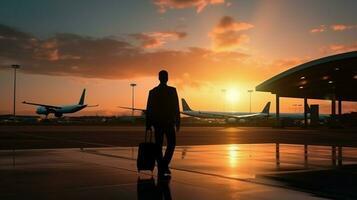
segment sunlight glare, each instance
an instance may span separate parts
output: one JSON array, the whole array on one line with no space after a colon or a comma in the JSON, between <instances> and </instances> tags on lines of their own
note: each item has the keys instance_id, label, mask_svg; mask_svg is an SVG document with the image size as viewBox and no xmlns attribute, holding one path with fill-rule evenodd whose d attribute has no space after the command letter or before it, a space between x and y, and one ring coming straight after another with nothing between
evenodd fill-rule
<instances>
[{"instance_id":1,"label":"sunlight glare","mask_svg":"<svg viewBox=\"0 0 357 200\"><path fill-rule=\"evenodd\" d=\"M229 163L230 167L235 168L237 166L238 160L238 156L239 150L238 145L234 144L230 145L229 144L228 151L228 155Z\"/></svg>"},{"instance_id":2,"label":"sunlight glare","mask_svg":"<svg viewBox=\"0 0 357 200\"><path fill-rule=\"evenodd\" d=\"M239 96L240 96L238 91L235 89L230 89L228 90L227 90L226 94L226 98L228 102L232 103L236 103L235 102L239 101Z\"/></svg>"}]
</instances>

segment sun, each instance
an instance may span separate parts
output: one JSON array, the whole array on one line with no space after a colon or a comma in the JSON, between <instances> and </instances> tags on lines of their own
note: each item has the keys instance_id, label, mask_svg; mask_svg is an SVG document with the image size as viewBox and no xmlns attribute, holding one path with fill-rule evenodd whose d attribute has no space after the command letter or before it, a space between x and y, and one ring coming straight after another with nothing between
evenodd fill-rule
<instances>
[{"instance_id":1,"label":"sun","mask_svg":"<svg viewBox=\"0 0 357 200\"><path fill-rule=\"evenodd\" d=\"M238 91L235 89L230 89L228 90L227 90L226 94L226 98L228 102L232 103L236 103L235 102L239 101L239 96L240 96Z\"/></svg>"}]
</instances>

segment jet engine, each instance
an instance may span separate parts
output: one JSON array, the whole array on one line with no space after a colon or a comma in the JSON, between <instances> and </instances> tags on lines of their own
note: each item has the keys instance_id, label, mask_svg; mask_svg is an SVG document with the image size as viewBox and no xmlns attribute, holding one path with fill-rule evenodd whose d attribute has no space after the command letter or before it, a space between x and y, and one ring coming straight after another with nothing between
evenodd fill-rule
<instances>
[{"instance_id":1,"label":"jet engine","mask_svg":"<svg viewBox=\"0 0 357 200\"><path fill-rule=\"evenodd\" d=\"M233 123L237 122L237 119L235 118L227 118L226 121L228 123Z\"/></svg>"}]
</instances>

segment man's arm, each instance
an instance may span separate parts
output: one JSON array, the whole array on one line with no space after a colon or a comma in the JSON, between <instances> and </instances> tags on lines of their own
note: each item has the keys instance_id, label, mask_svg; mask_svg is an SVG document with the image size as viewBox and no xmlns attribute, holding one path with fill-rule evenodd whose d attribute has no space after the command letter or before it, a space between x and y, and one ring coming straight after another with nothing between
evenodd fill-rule
<instances>
[{"instance_id":1,"label":"man's arm","mask_svg":"<svg viewBox=\"0 0 357 200\"><path fill-rule=\"evenodd\" d=\"M176 130L179 131L180 127L180 112L179 101L177 91L175 87L174 92L174 98L175 114L175 120Z\"/></svg>"},{"instance_id":2,"label":"man's arm","mask_svg":"<svg viewBox=\"0 0 357 200\"><path fill-rule=\"evenodd\" d=\"M146 130L151 130L152 122L152 94L150 90L147 102L146 115Z\"/></svg>"}]
</instances>

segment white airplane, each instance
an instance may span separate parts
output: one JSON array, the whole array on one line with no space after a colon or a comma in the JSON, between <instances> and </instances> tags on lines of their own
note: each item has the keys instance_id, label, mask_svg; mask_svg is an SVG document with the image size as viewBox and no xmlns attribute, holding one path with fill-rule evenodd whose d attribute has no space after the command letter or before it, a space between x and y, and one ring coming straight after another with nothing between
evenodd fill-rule
<instances>
[{"instance_id":1,"label":"white airplane","mask_svg":"<svg viewBox=\"0 0 357 200\"><path fill-rule=\"evenodd\" d=\"M183 110L182 114L184 114L190 116L199 118L212 119L224 119L228 122L232 123L236 122L240 120L251 118L265 118L269 117L269 113L271 101L267 103L262 111L257 113L237 112L225 112L205 111L196 111L191 109L185 100L185 99L182 98L182 104Z\"/></svg>"},{"instance_id":2,"label":"white airplane","mask_svg":"<svg viewBox=\"0 0 357 200\"><path fill-rule=\"evenodd\" d=\"M87 107L96 107L100 105L90 105L84 104L86 88L85 90L84 88L78 104L70 105L58 106L43 104L28 102L25 101L21 103L38 106L36 113L42 115L46 115L46 119L48 116L48 114L52 113L57 117L59 118L63 116L63 114L72 113L78 112L79 111Z\"/></svg>"}]
</instances>

